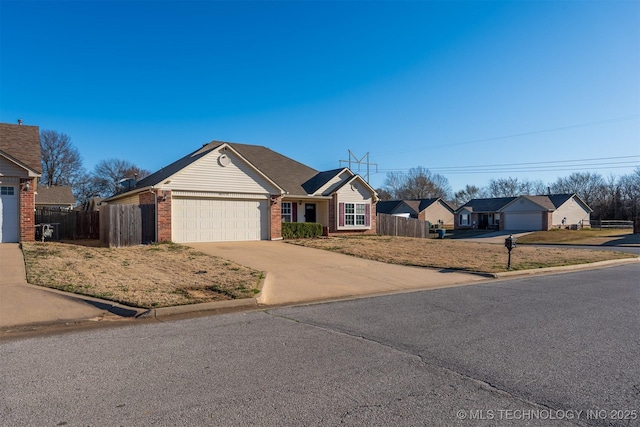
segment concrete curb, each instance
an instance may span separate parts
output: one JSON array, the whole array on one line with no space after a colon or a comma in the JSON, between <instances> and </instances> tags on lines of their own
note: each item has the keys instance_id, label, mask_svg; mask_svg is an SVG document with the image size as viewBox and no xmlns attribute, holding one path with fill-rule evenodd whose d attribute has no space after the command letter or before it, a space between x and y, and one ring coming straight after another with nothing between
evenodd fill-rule
<instances>
[{"instance_id":1,"label":"concrete curb","mask_svg":"<svg viewBox=\"0 0 640 427\"><path fill-rule=\"evenodd\" d=\"M138 318L145 318L152 317L158 320L163 320L175 316L187 314L191 314L200 312L219 313L258 308L257 298L246 298L244 299L219 301L213 302L167 307L157 308L151 309L135 317Z\"/></svg>"},{"instance_id":2,"label":"concrete curb","mask_svg":"<svg viewBox=\"0 0 640 427\"><path fill-rule=\"evenodd\" d=\"M147 318L151 317L159 320L163 320L171 317L202 312L221 313L252 309L258 308L259 304L258 302L264 290L265 284L267 281L268 274L266 272L258 285L259 292L254 298L248 298L201 303L167 307L155 308L149 309L135 316L136 319Z\"/></svg>"},{"instance_id":3,"label":"concrete curb","mask_svg":"<svg viewBox=\"0 0 640 427\"><path fill-rule=\"evenodd\" d=\"M498 273L491 273L494 278L507 278L517 276L529 276L550 273L559 273L604 268L618 265L622 265L636 263L640 263L640 257L630 258L615 260L610 260L584 264L579 264L567 266L550 267L535 269L510 271Z\"/></svg>"}]
</instances>

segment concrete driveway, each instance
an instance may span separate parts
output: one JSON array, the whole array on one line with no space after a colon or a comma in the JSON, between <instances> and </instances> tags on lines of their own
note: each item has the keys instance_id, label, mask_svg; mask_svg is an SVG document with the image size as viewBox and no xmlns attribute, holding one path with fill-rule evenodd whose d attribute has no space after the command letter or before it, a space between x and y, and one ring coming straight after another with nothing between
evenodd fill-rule
<instances>
[{"instance_id":1,"label":"concrete driveway","mask_svg":"<svg viewBox=\"0 0 640 427\"><path fill-rule=\"evenodd\" d=\"M476 236L467 238L456 239L462 241L474 241L484 243L500 244L504 244L506 238L512 235L517 239L522 236L532 233L531 231L497 231L489 233L481 234Z\"/></svg>"},{"instance_id":2,"label":"concrete driveway","mask_svg":"<svg viewBox=\"0 0 640 427\"><path fill-rule=\"evenodd\" d=\"M395 265L372 261L322 250L298 246L278 241L191 243L190 246L204 253L230 260L266 273L266 279L257 303L267 305L273 305L343 298L362 295L381 294L423 289L431 289L471 283L488 279L483 276L452 271Z\"/></svg>"}]
</instances>

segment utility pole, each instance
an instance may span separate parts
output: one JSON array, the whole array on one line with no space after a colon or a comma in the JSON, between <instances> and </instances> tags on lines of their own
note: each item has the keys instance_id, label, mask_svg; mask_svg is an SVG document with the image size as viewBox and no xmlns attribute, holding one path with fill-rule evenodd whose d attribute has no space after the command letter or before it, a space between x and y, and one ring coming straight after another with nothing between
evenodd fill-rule
<instances>
[{"instance_id":1,"label":"utility pole","mask_svg":"<svg viewBox=\"0 0 640 427\"><path fill-rule=\"evenodd\" d=\"M371 163L369 160L369 152L366 153L362 158L358 159L353 152L349 149L349 160L340 160L341 167L343 163L348 163L349 169L353 171L352 164L358 164L357 174L361 175L360 171L363 166L366 166L366 174L364 178L367 183L369 183L370 175L370 166L375 166L375 170L374 174L378 172L378 163Z\"/></svg>"}]
</instances>

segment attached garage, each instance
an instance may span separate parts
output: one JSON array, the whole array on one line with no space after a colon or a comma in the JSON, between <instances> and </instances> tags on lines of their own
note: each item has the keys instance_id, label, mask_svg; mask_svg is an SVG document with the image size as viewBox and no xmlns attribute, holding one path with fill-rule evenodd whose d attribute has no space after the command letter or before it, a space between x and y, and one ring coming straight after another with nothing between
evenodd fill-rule
<instances>
[{"instance_id":1,"label":"attached garage","mask_svg":"<svg viewBox=\"0 0 640 427\"><path fill-rule=\"evenodd\" d=\"M172 197L172 240L180 243L201 242L238 241L269 240L269 204L267 199L224 199L197 197Z\"/></svg>"},{"instance_id":2,"label":"attached garage","mask_svg":"<svg viewBox=\"0 0 640 427\"><path fill-rule=\"evenodd\" d=\"M19 195L17 186L8 186L4 185L0 187L0 243L14 243L19 241Z\"/></svg>"},{"instance_id":3,"label":"attached garage","mask_svg":"<svg viewBox=\"0 0 640 427\"><path fill-rule=\"evenodd\" d=\"M516 230L527 231L537 231L542 230L542 212L524 213L509 212L505 214L504 223L504 229L516 231Z\"/></svg>"}]
</instances>

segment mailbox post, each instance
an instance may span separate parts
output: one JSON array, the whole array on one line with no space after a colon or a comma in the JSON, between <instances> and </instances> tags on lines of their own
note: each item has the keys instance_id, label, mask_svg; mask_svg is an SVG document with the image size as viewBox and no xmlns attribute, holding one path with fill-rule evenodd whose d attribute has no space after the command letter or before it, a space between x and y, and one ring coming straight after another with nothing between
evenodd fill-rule
<instances>
[{"instance_id":1,"label":"mailbox post","mask_svg":"<svg viewBox=\"0 0 640 427\"><path fill-rule=\"evenodd\" d=\"M516 247L516 238L514 238L512 234L507 238L506 237L505 242L504 244L508 251L508 259L507 270L511 270L511 253L512 249Z\"/></svg>"}]
</instances>

